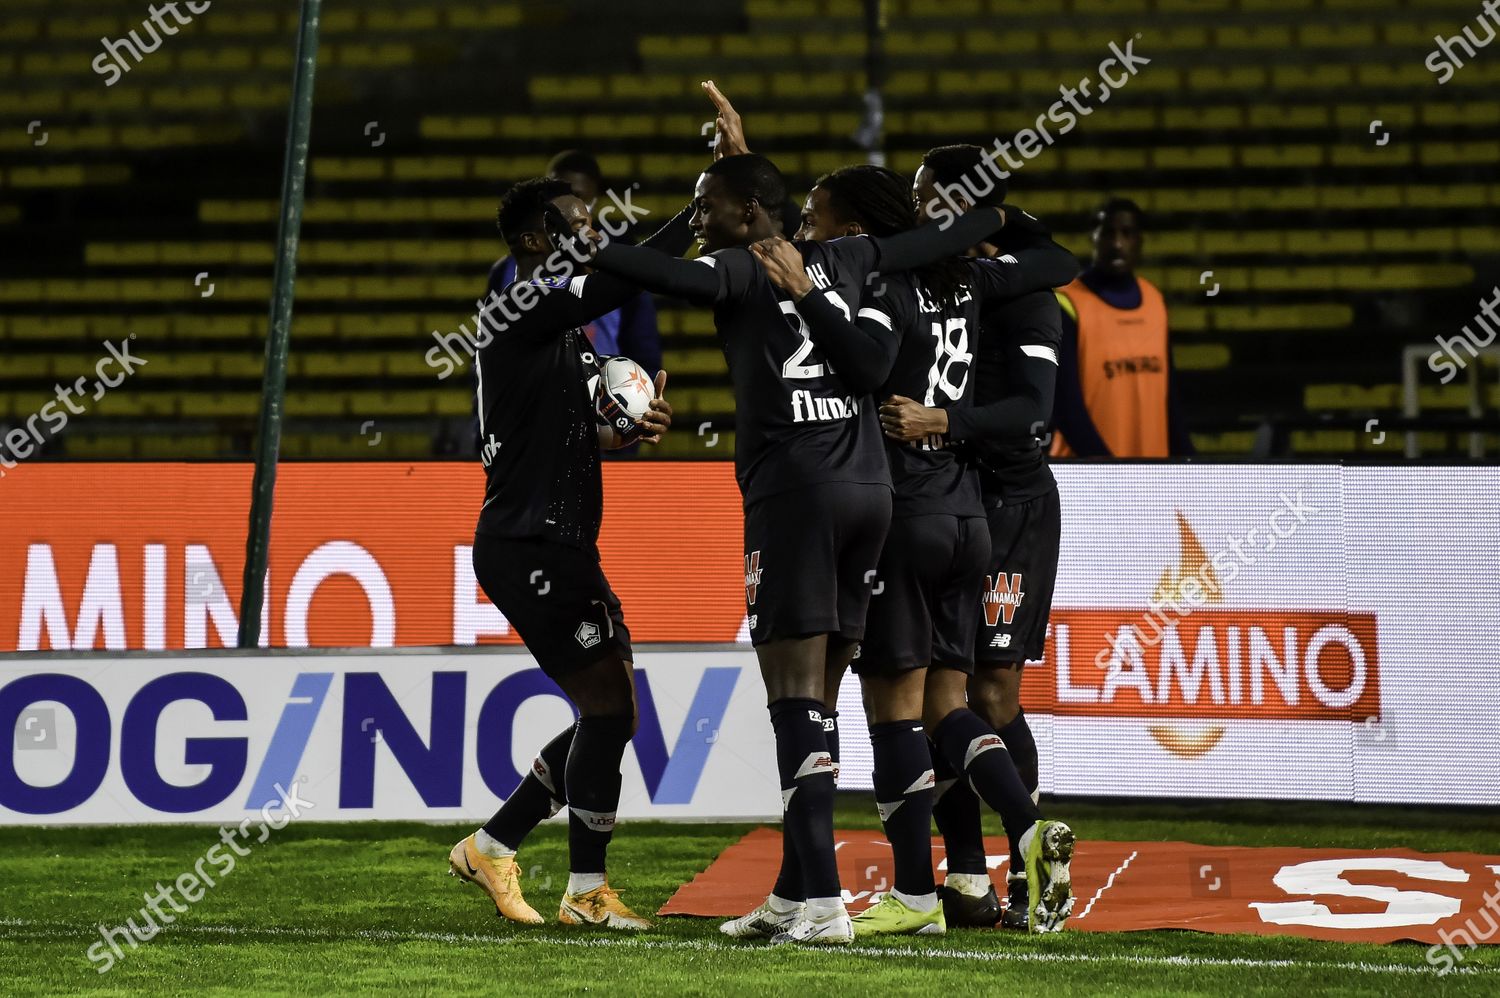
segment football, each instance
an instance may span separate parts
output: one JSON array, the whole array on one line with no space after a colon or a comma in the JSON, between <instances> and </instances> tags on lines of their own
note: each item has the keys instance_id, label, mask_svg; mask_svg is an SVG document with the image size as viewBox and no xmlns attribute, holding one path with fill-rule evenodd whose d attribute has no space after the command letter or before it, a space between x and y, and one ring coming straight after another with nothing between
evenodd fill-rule
<instances>
[{"instance_id":1,"label":"football","mask_svg":"<svg viewBox=\"0 0 1500 998\"><path fill-rule=\"evenodd\" d=\"M628 440L633 439L639 431L636 421L644 416L656 394L652 378L641 365L626 357L616 356L602 359L596 402L600 415Z\"/></svg>"}]
</instances>

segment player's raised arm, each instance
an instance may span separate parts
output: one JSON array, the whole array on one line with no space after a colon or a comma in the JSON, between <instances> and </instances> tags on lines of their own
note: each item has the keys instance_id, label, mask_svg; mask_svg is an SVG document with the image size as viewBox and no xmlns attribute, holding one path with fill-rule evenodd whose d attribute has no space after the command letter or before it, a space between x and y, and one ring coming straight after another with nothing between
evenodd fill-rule
<instances>
[{"instance_id":1,"label":"player's raised arm","mask_svg":"<svg viewBox=\"0 0 1500 998\"><path fill-rule=\"evenodd\" d=\"M701 85L716 108L714 156L715 160L734 155L738 155L750 152L745 139L741 117L727 98L719 89L713 80L704 81Z\"/></svg>"},{"instance_id":2,"label":"player's raised arm","mask_svg":"<svg viewBox=\"0 0 1500 998\"><path fill-rule=\"evenodd\" d=\"M791 295L799 313L807 323L810 337L829 359L846 385L860 395L872 392L888 380L899 350L900 338L893 321L877 310L861 308L858 320L852 320L824 294L819 293L807 275L801 255L791 243L780 237L759 241L750 248L774 285Z\"/></svg>"}]
</instances>

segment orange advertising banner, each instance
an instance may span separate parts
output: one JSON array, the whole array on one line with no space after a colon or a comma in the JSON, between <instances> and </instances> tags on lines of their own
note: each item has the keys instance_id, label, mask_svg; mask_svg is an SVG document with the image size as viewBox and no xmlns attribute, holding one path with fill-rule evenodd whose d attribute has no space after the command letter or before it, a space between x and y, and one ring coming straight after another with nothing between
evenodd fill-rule
<instances>
[{"instance_id":1,"label":"orange advertising banner","mask_svg":"<svg viewBox=\"0 0 1500 998\"><path fill-rule=\"evenodd\" d=\"M36 464L9 473L0 492L0 650L173 649L232 646L236 637L250 499L252 466L216 464ZM262 643L277 647L414 646L519 642L518 638L475 586L469 557L485 479L477 462L367 463L288 463L279 467ZM636 642L733 642L744 618L741 504L730 463L606 462L602 560Z\"/></svg>"}]
</instances>

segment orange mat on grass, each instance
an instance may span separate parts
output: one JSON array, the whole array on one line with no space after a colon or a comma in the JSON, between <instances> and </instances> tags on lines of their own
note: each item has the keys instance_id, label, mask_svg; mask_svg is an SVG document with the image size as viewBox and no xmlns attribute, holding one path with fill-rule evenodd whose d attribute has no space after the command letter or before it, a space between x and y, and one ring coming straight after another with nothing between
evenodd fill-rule
<instances>
[{"instance_id":1,"label":"orange mat on grass","mask_svg":"<svg viewBox=\"0 0 1500 998\"><path fill-rule=\"evenodd\" d=\"M1076 902L1067 930L1110 932L1158 929L1189 929L1214 933L1288 934L1326 940L1377 942L1412 940L1428 943L1500 943L1500 890L1500 857L1461 853L1427 854L1405 849L1359 850L1207 846L1178 842L1080 841L1072 865ZM709 868L679 889L659 912L664 915L735 916L750 910L770 892L780 860L781 834L761 827L724 851ZM845 899L852 911L864 910L888 888L892 851L878 832L836 832L837 852ZM1008 856L1004 839L987 838L991 874L1003 895ZM940 883L945 866L940 839L933 842L934 865Z\"/></svg>"}]
</instances>

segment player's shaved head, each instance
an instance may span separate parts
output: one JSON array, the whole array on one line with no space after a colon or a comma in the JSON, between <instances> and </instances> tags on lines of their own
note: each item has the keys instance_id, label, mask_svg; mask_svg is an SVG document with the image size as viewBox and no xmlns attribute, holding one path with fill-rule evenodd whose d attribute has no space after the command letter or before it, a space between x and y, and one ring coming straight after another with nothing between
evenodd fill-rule
<instances>
[{"instance_id":1,"label":"player's shaved head","mask_svg":"<svg viewBox=\"0 0 1500 998\"><path fill-rule=\"evenodd\" d=\"M551 178L541 177L526 180L516 184L503 197L497 213L497 225L505 241L514 253L518 252L522 237L528 232L539 232L542 228L542 213L545 205L556 198L573 194L572 188L567 182Z\"/></svg>"},{"instance_id":2,"label":"player's shaved head","mask_svg":"<svg viewBox=\"0 0 1500 998\"><path fill-rule=\"evenodd\" d=\"M985 160L985 150L978 146L966 144L954 144L932 148L923 156L922 167L930 172L932 181L942 190L961 185L967 200L976 205L997 207L1003 204L1008 188L1005 180L995 174L991 161Z\"/></svg>"},{"instance_id":3,"label":"player's shaved head","mask_svg":"<svg viewBox=\"0 0 1500 998\"><path fill-rule=\"evenodd\" d=\"M788 196L786 183L779 169L766 157L752 153L723 157L705 169L704 175L721 178L729 193L743 201L757 201L769 217L779 221Z\"/></svg>"},{"instance_id":4,"label":"player's shaved head","mask_svg":"<svg viewBox=\"0 0 1500 998\"><path fill-rule=\"evenodd\" d=\"M694 212L689 225L700 240L705 251L712 252L732 246L746 246L782 231L782 217L787 201L786 185L778 169L766 158L753 153L726 157L715 162L700 175L694 193Z\"/></svg>"}]
</instances>

